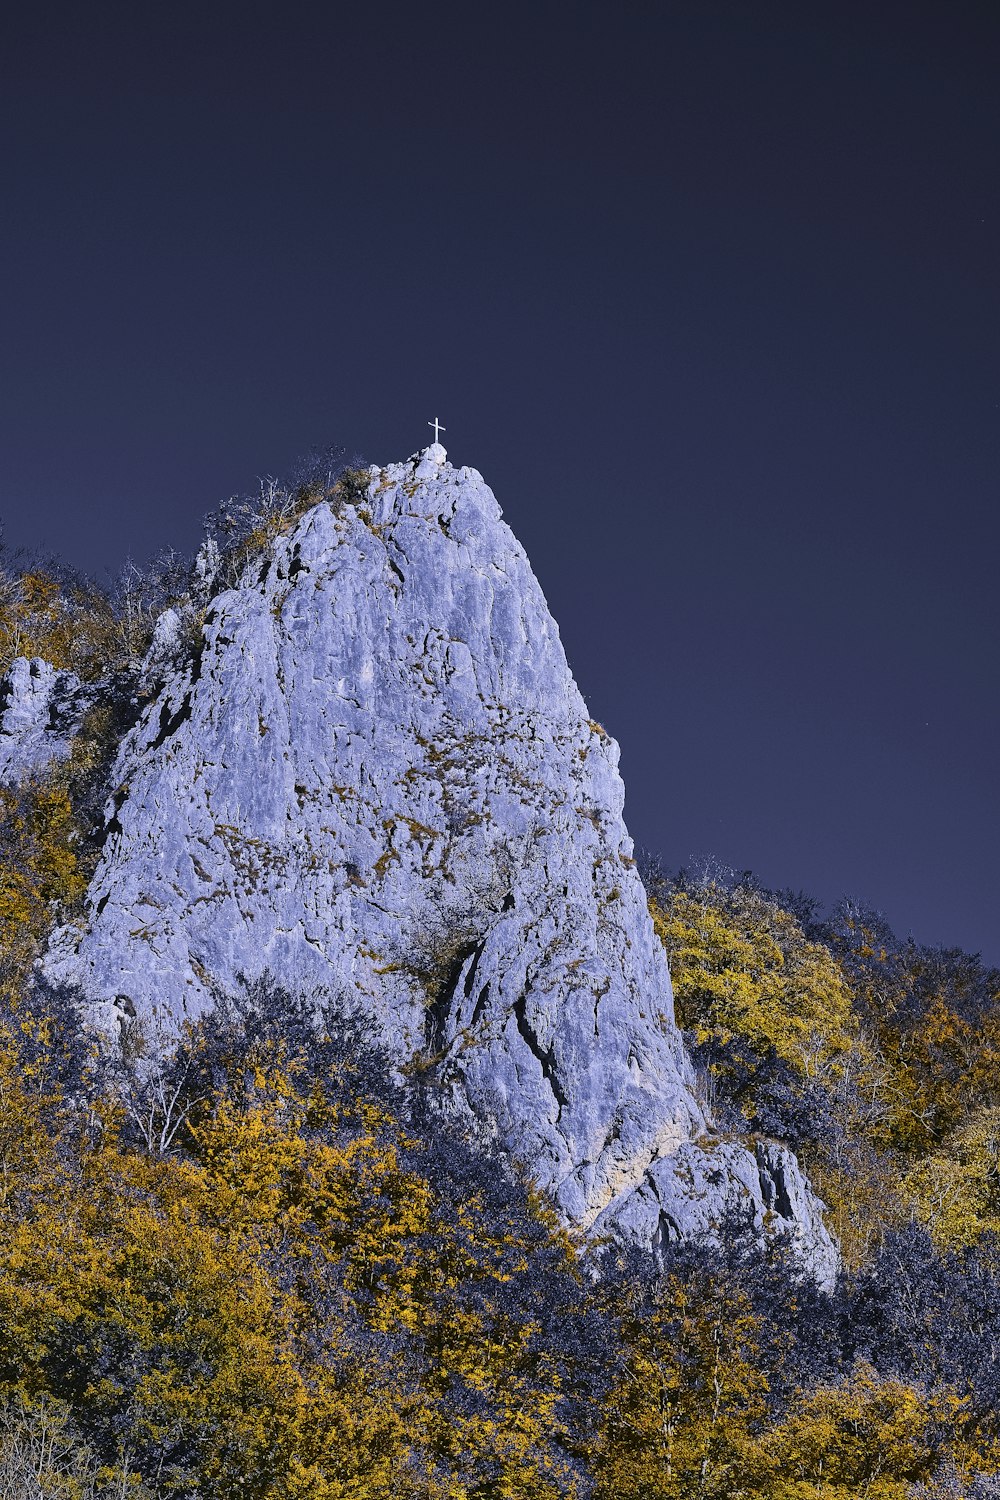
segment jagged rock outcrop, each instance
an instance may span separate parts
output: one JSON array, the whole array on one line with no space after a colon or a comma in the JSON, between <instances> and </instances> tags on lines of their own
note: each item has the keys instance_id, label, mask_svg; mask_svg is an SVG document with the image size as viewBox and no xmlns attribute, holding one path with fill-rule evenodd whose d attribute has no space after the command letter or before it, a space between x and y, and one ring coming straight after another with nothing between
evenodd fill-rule
<instances>
[{"instance_id":1,"label":"jagged rock outcrop","mask_svg":"<svg viewBox=\"0 0 1000 1500\"><path fill-rule=\"evenodd\" d=\"M106 1028L124 1011L166 1034L211 1003L212 992L267 975L297 993L323 995L370 1019L398 1064L433 1068L451 1102L520 1156L570 1220L644 1242L711 1227L736 1199L759 1219L794 1228L814 1272L826 1276L835 1253L791 1154L729 1146L712 1154L690 1144L706 1130L674 1015L666 957L655 939L624 823L617 745L588 717L537 580L479 473L451 467L437 444L410 462L373 470L367 493L354 504L319 503L247 567L239 585L211 600L198 653L173 672L120 747L104 852L91 889L86 925L57 933L46 964L51 978L77 986Z\"/></svg>"},{"instance_id":2,"label":"jagged rock outcrop","mask_svg":"<svg viewBox=\"0 0 1000 1500\"><path fill-rule=\"evenodd\" d=\"M78 677L72 672L58 670L45 660L18 658L0 683L0 784L13 785L42 770L53 761L67 758L87 705L87 698Z\"/></svg>"},{"instance_id":3,"label":"jagged rock outcrop","mask_svg":"<svg viewBox=\"0 0 1000 1500\"><path fill-rule=\"evenodd\" d=\"M750 1224L762 1238L778 1229L788 1236L792 1252L823 1287L830 1287L836 1275L839 1255L822 1220L820 1208L793 1153L776 1141L757 1140L751 1148L736 1142L684 1142L670 1157L653 1160L635 1189L615 1199L596 1221L595 1230L625 1241L657 1250L666 1242L683 1238L716 1239L721 1222Z\"/></svg>"}]
</instances>

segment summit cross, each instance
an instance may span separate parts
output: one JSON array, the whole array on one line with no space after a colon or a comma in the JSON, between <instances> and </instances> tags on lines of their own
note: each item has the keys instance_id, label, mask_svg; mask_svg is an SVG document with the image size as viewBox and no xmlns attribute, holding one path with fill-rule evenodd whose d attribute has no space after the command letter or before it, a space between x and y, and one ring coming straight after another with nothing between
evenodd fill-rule
<instances>
[{"instance_id":1,"label":"summit cross","mask_svg":"<svg viewBox=\"0 0 1000 1500\"><path fill-rule=\"evenodd\" d=\"M436 417L432 422L429 421L427 425L435 427L435 435L434 439L435 443L439 443L439 431L446 431L447 429L440 424Z\"/></svg>"}]
</instances>

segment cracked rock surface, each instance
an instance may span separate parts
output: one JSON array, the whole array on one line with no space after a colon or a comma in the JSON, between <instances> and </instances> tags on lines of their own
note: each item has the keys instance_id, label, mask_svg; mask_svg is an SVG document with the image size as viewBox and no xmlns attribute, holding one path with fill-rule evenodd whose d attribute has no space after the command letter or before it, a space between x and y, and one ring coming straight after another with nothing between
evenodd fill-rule
<instances>
[{"instance_id":1,"label":"cracked rock surface","mask_svg":"<svg viewBox=\"0 0 1000 1500\"><path fill-rule=\"evenodd\" d=\"M714 1158L690 1144L705 1128L674 1014L666 958L654 935L625 824L617 745L587 714L538 583L481 475L449 465L438 445L406 463L372 470L367 495L355 504L316 504L248 566L238 586L212 599L197 657L173 672L120 747L105 850L91 888L86 926L57 932L46 965L52 978L77 985L108 1030L124 1009L167 1035L211 1003L210 990L269 975L295 993L328 996L370 1019L398 1064L432 1068L453 1104L523 1160L571 1221L647 1243L716 1226L738 1178L760 1223L783 1222L829 1258L835 1252L792 1155L764 1166L743 1147L724 1147Z\"/></svg>"},{"instance_id":2,"label":"cracked rock surface","mask_svg":"<svg viewBox=\"0 0 1000 1500\"><path fill-rule=\"evenodd\" d=\"M68 756L86 706L82 685L74 673L57 669L42 659L17 658L0 684L0 784L14 785L41 771L54 760L63 760Z\"/></svg>"}]
</instances>

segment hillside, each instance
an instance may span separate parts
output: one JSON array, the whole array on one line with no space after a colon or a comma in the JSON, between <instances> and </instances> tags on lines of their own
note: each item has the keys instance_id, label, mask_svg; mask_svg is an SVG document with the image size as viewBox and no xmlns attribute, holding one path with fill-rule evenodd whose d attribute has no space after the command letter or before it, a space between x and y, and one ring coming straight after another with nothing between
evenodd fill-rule
<instances>
[{"instance_id":1,"label":"hillside","mask_svg":"<svg viewBox=\"0 0 1000 1500\"><path fill-rule=\"evenodd\" d=\"M615 742L587 714L532 569L483 480L434 446L404 464L338 473L326 467L220 514L196 560L127 574L115 596L51 567L7 567L0 596L0 907L3 1411L0 1452L10 1474L46 1469L39 1493L278 1497L447 1496L989 1496L1000 1464L1000 1395L992 1364L999 1310L997 976L971 956L897 941L878 916L847 903L825 919L805 897L763 891L747 876L638 873L625 824Z\"/></svg>"}]
</instances>

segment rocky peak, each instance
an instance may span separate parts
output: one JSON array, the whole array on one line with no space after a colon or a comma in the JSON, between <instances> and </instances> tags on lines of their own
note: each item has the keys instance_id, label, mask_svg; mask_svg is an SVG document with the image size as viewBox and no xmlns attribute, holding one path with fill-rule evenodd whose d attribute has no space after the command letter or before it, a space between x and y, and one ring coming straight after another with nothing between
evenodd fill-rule
<instances>
[{"instance_id":1,"label":"rocky peak","mask_svg":"<svg viewBox=\"0 0 1000 1500\"><path fill-rule=\"evenodd\" d=\"M431 1069L453 1107L520 1157L570 1220L654 1245L668 1235L713 1230L725 1208L738 1207L792 1232L817 1275L828 1276L836 1255L793 1157L780 1149L708 1148L689 1064L674 1022L667 960L654 935L625 824L617 745L588 715L537 580L480 474L450 465L437 443L405 463L374 469L353 503L318 502L247 565L238 585L211 599L198 650L175 667L120 747L103 856L91 887L86 924L57 933L46 963L51 978L76 986L105 1030L126 1013L166 1037L223 991L269 976L288 990L329 999L369 1021L398 1065Z\"/></svg>"}]
</instances>

